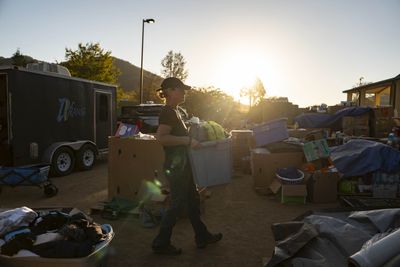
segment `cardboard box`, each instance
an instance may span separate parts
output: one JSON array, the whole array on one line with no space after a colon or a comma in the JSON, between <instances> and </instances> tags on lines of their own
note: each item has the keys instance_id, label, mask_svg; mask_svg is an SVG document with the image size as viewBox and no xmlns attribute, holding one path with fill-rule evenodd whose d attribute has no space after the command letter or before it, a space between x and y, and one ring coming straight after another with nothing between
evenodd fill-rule
<instances>
[{"instance_id":1,"label":"cardboard box","mask_svg":"<svg viewBox=\"0 0 400 267\"><path fill-rule=\"evenodd\" d=\"M254 187L258 187L260 188L264 187L268 188L271 183L275 178L275 173L278 168L291 167L295 167L300 168L304 161L304 156L302 152L273 153L270 153L267 149L261 148L251 149L251 164L252 174L254 181Z\"/></svg>"},{"instance_id":2,"label":"cardboard box","mask_svg":"<svg viewBox=\"0 0 400 267\"><path fill-rule=\"evenodd\" d=\"M305 184L294 184L296 185L288 184L283 184L281 188L282 195L287 196L307 196L307 189Z\"/></svg>"},{"instance_id":3,"label":"cardboard box","mask_svg":"<svg viewBox=\"0 0 400 267\"><path fill-rule=\"evenodd\" d=\"M280 199L281 203L299 203L306 204L307 188L306 184L282 184L278 179L274 179L271 183L269 187L269 188L272 192L276 194L280 193Z\"/></svg>"},{"instance_id":4,"label":"cardboard box","mask_svg":"<svg viewBox=\"0 0 400 267\"><path fill-rule=\"evenodd\" d=\"M315 203L322 203L335 202L337 199L337 190L339 178L339 174L336 172L324 172L326 173L319 172L315 172L310 174L307 181L308 197L309 201Z\"/></svg>"},{"instance_id":5,"label":"cardboard box","mask_svg":"<svg viewBox=\"0 0 400 267\"><path fill-rule=\"evenodd\" d=\"M249 158L250 156L250 144L249 139L236 139L235 142L232 136L232 141L231 148L233 167L234 169L239 170L243 169L243 162L245 158Z\"/></svg>"},{"instance_id":6,"label":"cardboard box","mask_svg":"<svg viewBox=\"0 0 400 267\"><path fill-rule=\"evenodd\" d=\"M110 199L115 196L123 197L131 200L135 200L141 186L142 180L153 180L157 174L158 180L163 184L167 183L163 173L164 152L162 146L155 140L142 140L126 138L109 137L108 173L108 196Z\"/></svg>"}]
</instances>

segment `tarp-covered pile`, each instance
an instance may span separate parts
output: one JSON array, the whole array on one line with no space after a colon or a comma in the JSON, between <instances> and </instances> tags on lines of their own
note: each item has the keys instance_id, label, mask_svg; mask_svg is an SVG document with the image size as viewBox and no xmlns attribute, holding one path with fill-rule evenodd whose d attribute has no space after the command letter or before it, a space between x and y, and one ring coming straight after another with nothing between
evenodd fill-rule
<instances>
[{"instance_id":1,"label":"tarp-covered pile","mask_svg":"<svg viewBox=\"0 0 400 267\"><path fill-rule=\"evenodd\" d=\"M350 107L338 111L334 114L308 113L299 115L293 119L301 128L341 128L341 119L346 116L353 117L362 115L367 113L373 110L369 107Z\"/></svg>"},{"instance_id":2,"label":"tarp-covered pile","mask_svg":"<svg viewBox=\"0 0 400 267\"><path fill-rule=\"evenodd\" d=\"M359 139L353 139L343 145L331 148L331 158L335 167L343 174L346 176L353 176L362 175L371 172L380 171L388 173L395 173L400 171L400 151L381 143Z\"/></svg>"},{"instance_id":3,"label":"tarp-covered pile","mask_svg":"<svg viewBox=\"0 0 400 267\"><path fill-rule=\"evenodd\" d=\"M301 221L273 224L272 229L276 243L275 249L272 258L265 266L269 267L278 266L336 267L347 266L350 261L351 266L374 267L383 266L387 267L392 266L400 266L400 246L398 246L400 239L400 209L383 209L379 210L348 212L341 212L331 213L327 212L315 213L305 217Z\"/></svg>"}]
</instances>

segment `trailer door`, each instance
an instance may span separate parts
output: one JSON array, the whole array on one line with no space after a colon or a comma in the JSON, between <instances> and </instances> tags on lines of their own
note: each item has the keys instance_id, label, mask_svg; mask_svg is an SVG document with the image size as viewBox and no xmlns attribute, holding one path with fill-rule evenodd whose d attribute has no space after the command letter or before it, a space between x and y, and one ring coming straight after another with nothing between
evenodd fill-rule
<instances>
[{"instance_id":1,"label":"trailer door","mask_svg":"<svg viewBox=\"0 0 400 267\"><path fill-rule=\"evenodd\" d=\"M11 136L10 130L11 131L9 122L10 116L9 107L10 103L9 102L7 78L7 74L3 73L0 73L0 165L11 165L12 161L11 156L10 140Z\"/></svg>"},{"instance_id":2,"label":"trailer door","mask_svg":"<svg viewBox=\"0 0 400 267\"><path fill-rule=\"evenodd\" d=\"M95 124L95 142L97 146L100 151L108 148L108 136L112 135L112 93L102 90L97 90L96 88L95 93L95 120L94 118Z\"/></svg>"}]
</instances>

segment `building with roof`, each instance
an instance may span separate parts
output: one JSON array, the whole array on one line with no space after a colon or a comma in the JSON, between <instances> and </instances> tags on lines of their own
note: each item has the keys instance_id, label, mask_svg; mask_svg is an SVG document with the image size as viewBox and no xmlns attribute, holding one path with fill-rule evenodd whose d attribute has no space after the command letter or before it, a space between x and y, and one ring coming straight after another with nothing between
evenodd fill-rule
<instances>
[{"instance_id":1,"label":"building with roof","mask_svg":"<svg viewBox=\"0 0 400 267\"><path fill-rule=\"evenodd\" d=\"M350 89L344 91L342 92L347 94L347 101L355 103L357 106L380 107L393 107L395 110L400 111L400 75L395 76L395 77L388 79L368 84L366 84Z\"/></svg>"}]
</instances>

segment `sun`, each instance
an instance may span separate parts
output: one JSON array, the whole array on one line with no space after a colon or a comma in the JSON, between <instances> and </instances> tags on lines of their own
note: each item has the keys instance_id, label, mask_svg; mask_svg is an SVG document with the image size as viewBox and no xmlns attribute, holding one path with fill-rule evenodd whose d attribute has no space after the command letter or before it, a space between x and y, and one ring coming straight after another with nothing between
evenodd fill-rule
<instances>
[{"instance_id":1,"label":"sun","mask_svg":"<svg viewBox=\"0 0 400 267\"><path fill-rule=\"evenodd\" d=\"M257 53L253 52L249 52L248 50L243 49L239 50L233 51L228 55L226 55L219 60L216 79L216 83L219 88L228 94L232 96L237 100L240 100L240 90L253 85L257 77L260 77L262 69L262 62L260 57Z\"/></svg>"}]
</instances>

